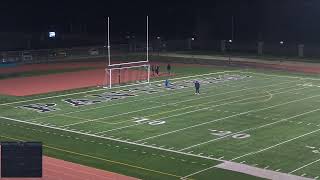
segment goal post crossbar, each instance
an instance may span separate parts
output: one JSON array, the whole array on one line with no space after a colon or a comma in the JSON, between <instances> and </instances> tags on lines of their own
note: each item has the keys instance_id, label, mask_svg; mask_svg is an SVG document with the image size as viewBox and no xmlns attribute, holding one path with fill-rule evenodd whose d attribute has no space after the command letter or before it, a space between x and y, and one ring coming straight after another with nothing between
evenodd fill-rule
<instances>
[{"instance_id":1,"label":"goal post crossbar","mask_svg":"<svg viewBox=\"0 0 320 180\"><path fill-rule=\"evenodd\" d=\"M124 65L137 64L143 63L147 63L150 61L137 61L133 62L129 62L123 63L114 64L110 64L109 67L120 66Z\"/></svg>"},{"instance_id":2,"label":"goal post crossbar","mask_svg":"<svg viewBox=\"0 0 320 180\"><path fill-rule=\"evenodd\" d=\"M136 65L120 67L111 66L105 69L105 73L106 73L105 77L107 78L105 80L106 86L104 86L111 89L113 84L112 83L113 76L117 74L114 74L113 72L114 70L118 70L118 71L127 69L142 68L146 68L146 75L145 79L142 79L143 80L146 82L142 84L151 83L150 82L150 64L143 64L139 65ZM136 79L136 81L140 81L141 79ZM138 70L137 72L134 73L140 73L138 72L142 70ZM135 85L137 84L133 84L131 85ZM133 69L132 71L134 71ZM120 81L120 79L118 80ZM120 84L120 82L118 83ZM143 83L139 83L141 84Z\"/></svg>"}]
</instances>

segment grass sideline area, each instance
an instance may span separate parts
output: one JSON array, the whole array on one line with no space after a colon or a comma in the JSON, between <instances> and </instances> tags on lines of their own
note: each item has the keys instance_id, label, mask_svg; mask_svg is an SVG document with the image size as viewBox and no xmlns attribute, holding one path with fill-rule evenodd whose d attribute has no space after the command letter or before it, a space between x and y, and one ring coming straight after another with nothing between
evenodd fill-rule
<instances>
[{"instance_id":1,"label":"grass sideline area","mask_svg":"<svg viewBox=\"0 0 320 180\"><path fill-rule=\"evenodd\" d=\"M319 92L320 84L318 76L296 74L285 72L217 67L197 67L184 66L172 68L177 75L171 83L178 84L185 82L191 86L169 90L156 86L162 83L162 79L154 80L152 88L157 91L150 94L140 89L131 92L134 96L75 107L63 100L70 99L81 99L96 100L97 96L111 91L105 89L91 88L26 97L16 97L0 96L1 103L0 122L0 140L31 140L42 141L45 146L45 154L57 158L144 179L179 179L219 164L223 160L233 161L271 170L313 178L320 176L319 172L318 153L320 149L320 142L317 140L320 132L319 110L320 96ZM187 177L191 179L261 179L253 176L215 168ZM194 95L192 80L199 79L203 81L218 78L223 79L235 75L248 78L203 84L201 90L201 96ZM40 113L21 106L37 103L54 103L57 110L45 113ZM119 88L112 91L127 90Z\"/></svg>"},{"instance_id":2,"label":"grass sideline area","mask_svg":"<svg viewBox=\"0 0 320 180\"><path fill-rule=\"evenodd\" d=\"M320 59L320 57L311 57L313 56L302 57L291 55L285 55L267 54L259 55L255 53L234 52L228 53L229 52L224 53L217 51L212 51L208 50L206 51L203 50L199 51L181 51L176 53L179 54L198 55L207 55L216 56L229 57L231 54L231 57L248 58L258 59L262 60L275 61L285 61L302 62L315 63L319 63Z\"/></svg>"}]
</instances>

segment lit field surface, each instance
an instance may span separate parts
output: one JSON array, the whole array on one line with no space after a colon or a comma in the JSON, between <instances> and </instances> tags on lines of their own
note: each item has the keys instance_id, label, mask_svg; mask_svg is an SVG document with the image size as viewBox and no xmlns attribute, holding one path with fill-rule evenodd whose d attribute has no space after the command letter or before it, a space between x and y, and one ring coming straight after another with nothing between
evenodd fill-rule
<instances>
[{"instance_id":1,"label":"lit field surface","mask_svg":"<svg viewBox=\"0 0 320 180\"><path fill-rule=\"evenodd\" d=\"M2 97L0 117L0 140L33 140L42 141L45 146L45 153L50 156L143 179L260 179L256 177L215 167L219 164L230 161L279 172L312 178L320 177L320 119L320 79L283 73L247 70L214 70L202 72L190 73L171 80L172 88L168 89L164 88L162 81L154 82L147 86L139 86L123 88L115 88L111 90L95 88L47 95L19 98ZM193 80L199 80L201 84L200 95L194 95Z\"/></svg>"}]
</instances>

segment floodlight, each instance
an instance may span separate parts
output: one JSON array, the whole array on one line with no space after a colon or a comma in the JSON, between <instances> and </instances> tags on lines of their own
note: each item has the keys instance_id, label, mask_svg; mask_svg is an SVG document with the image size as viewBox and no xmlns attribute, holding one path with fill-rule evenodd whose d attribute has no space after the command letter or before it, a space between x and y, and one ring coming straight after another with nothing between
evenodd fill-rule
<instances>
[{"instance_id":1,"label":"floodlight","mask_svg":"<svg viewBox=\"0 0 320 180\"><path fill-rule=\"evenodd\" d=\"M56 34L55 32L49 32L49 38L53 38L57 35Z\"/></svg>"}]
</instances>

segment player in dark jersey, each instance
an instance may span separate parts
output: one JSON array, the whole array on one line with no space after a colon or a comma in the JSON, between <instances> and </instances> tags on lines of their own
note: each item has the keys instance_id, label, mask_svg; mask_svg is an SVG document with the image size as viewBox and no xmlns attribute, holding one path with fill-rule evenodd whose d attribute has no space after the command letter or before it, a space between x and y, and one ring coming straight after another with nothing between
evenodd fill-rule
<instances>
[{"instance_id":1,"label":"player in dark jersey","mask_svg":"<svg viewBox=\"0 0 320 180\"><path fill-rule=\"evenodd\" d=\"M199 81L195 81L194 86L195 84L195 91L196 89L195 94L200 94L200 85Z\"/></svg>"},{"instance_id":2,"label":"player in dark jersey","mask_svg":"<svg viewBox=\"0 0 320 180\"><path fill-rule=\"evenodd\" d=\"M170 76L171 73L171 65L169 63L167 66L167 71Z\"/></svg>"}]
</instances>

